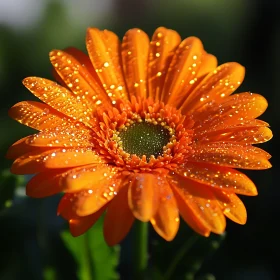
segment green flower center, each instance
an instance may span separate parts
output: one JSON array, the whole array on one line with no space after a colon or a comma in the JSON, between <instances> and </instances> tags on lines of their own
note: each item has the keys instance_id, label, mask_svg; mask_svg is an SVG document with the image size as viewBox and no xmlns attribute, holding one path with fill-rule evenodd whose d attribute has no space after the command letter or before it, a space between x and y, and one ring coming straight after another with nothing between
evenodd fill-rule
<instances>
[{"instance_id":1,"label":"green flower center","mask_svg":"<svg viewBox=\"0 0 280 280\"><path fill-rule=\"evenodd\" d=\"M152 156L157 157L163 154L163 148L167 145L170 140L171 136L169 132L166 128L161 125L156 125L144 121L142 122L136 122L129 126L125 129L120 131L118 135L122 144L122 147L125 152L131 154L135 154L139 157L146 155L147 161Z\"/></svg>"}]
</instances>

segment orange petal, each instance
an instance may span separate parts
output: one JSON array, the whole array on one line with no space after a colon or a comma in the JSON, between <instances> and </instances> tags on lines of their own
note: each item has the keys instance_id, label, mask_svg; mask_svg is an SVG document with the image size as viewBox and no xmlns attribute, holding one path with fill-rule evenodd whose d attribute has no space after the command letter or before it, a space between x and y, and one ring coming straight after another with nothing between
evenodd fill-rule
<instances>
[{"instance_id":1,"label":"orange petal","mask_svg":"<svg viewBox=\"0 0 280 280\"><path fill-rule=\"evenodd\" d=\"M107 206L107 205L104 206L94 213L90 215L84 217L80 217L76 214L75 209L72 202L73 198L75 197L74 194L65 194L60 201L59 205L58 206L57 214L62 216L65 219L69 221L70 226L70 230L73 236L78 236L82 234L87 230L95 223L105 210Z\"/></svg>"},{"instance_id":2,"label":"orange petal","mask_svg":"<svg viewBox=\"0 0 280 280\"><path fill-rule=\"evenodd\" d=\"M98 155L90 149L55 149L49 150L39 154L37 152L33 152L26 154L15 160L11 168L11 172L15 174L32 174L44 171L47 168L67 168L89 164L94 163L101 163L102 161Z\"/></svg>"},{"instance_id":3,"label":"orange petal","mask_svg":"<svg viewBox=\"0 0 280 280\"><path fill-rule=\"evenodd\" d=\"M106 204L103 206L98 210L92 214L82 217L77 215L76 210L75 200L77 194L73 193L68 193L64 195L63 196L59 203L57 211L57 215L59 215L63 217L65 219L69 221L72 220L79 220L83 221L83 218L85 218L84 222L85 221L90 217L95 217L95 214L100 216L106 209L108 205Z\"/></svg>"},{"instance_id":4,"label":"orange petal","mask_svg":"<svg viewBox=\"0 0 280 280\"><path fill-rule=\"evenodd\" d=\"M94 68L90 60L89 56L85 54L85 53L78 49L73 47L69 47L65 49L64 50L64 51L72 56L84 67L89 71L92 76L92 79L102 87L102 85ZM53 74L56 80L62 85L66 87L68 87L67 86L59 75L56 71L54 67L53 69Z\"/></svg>"},{"instance_id":5,"label":"orange petal","mask_svg":"<svg viewBox=\"0 0 280 280\"><path fill-rule=\"evenodd\" d=\"M241 194L248 195L252 196L257 195L257 191L256 187L252 181L244 174L234 169L224 167L201 163L187 162L184 167L176 170L176 173L182 176L187 178L212 187L217 188L220 190L229 191Z\"/></svg>"},{"instance_id":6,"label":"orange petal","mask_svg":"<svg viewBox=\"0 0 280 280\"><path fill-rule=\"evenodd\" d=\"M35 129L39 130L43 130L49 128L54 128L59 126L63 126L71 121L71 119L60 113L52 108L48 105L43 103L32 101L23 101L25 102L20 102L14 105L8 112L10 117L23 124Z\"/></svg>"},{"instance_id":7,"label":"orange petal","mask_svg":"<svg viewBox=\"0 0 280 280\"><path fill-rule=\"evenodd\" d=\"M179 213L174 195L168 183L165 180L164 183L160 186L159 195L160 196L159 207L156 213L150 221L154 228L157 233L166 240L169 241L173 240L176 235L179 228Z\"/></svg>"},{"instance_id":8,"label":"orange petal","mask_svg":"<svg viewBox=\"0 0 280 280\"><path fill-rule=\"evenodd\" d=\"M254 147L250 145L241 145L233 143L217 143L213 143L197 145L192 146L194 152L192 156L190 157L190 161L201 162L215 164L221 166L237 168L248 169L266 169L272 167L268 160L271 156L269 154L261 149Z\"/></svg>"},{"instance_id":9,"label":"orange petal","mask_svg":"<svg viewBox=\"0 0 280 280\"><path fill-rule=\"evenodd\" d=\"M102 86L95 80L91 74L84 65L83 65L71 55L69 53L59 50L53 50L50 54L50 60L54 67L56 71L71 91L75 94L78 99L84 100L85 107L89 110L93 109L101 105L101 104L106 106L110 105L110 101L105 92Z\"/></svg>"},{"instance_id":10,"label":"orange petal","mask_svg":"<svg viewBox=\"0 0 280 280\"><path fill-rule=\"evenodd\" d=\"M266 122L262 120L257 119L254 119L247 121L241 124L237 124L236 127L240 126L241 125L243 127L253 127L258 126L265 127L269 127L269 124ZM233 127L235 127L234 125Z\"/></svg>"},{"instance_id":11,"label":"orange petal","mask_svg":"<svg viewBox=\"0 0 280 280\"><path fill-rule=\"evenodd\" d=\"M36 96L44 102L58 111L72 118L81 122L88 123L90 120L92 109L86 108L84 105L86 101L76 98L70 91L54 82L46 79L35 77L28 77L23 80L23 84Z\"/></svg>"},{"instance_id":12,"label":"orange petal","mask_svg":"<svg viewBox=\"0 0 280 280\"><path fill-rule=\"evenodd\" d=\"M74 207L73 200L75 198L75 194L71 193L67 193L65 194L64 194L59 203L57 210L57 215L63 216L62 217L67 220L76 219L82 218L76 214L76 208Z\"/></svg>"},{"instance_id":13,"label":"orange petal","mask_svg":"<svg viewBox=\"0 0 280 280\"><path fill-rule=\"evenodd\" d=\"M105 216L103 232L104 230L104 238L108 245L111 246L115 245L121 242L126 235L129 231L134 221L134 217L128 205L128 187L124 186L110 203Z\"/></svg>"},{"instance_id":14,"label":"orange petal","mask_svg":"<svg viewBox=\"0 0 280 280\"><path fill-rule=\"evenodd\" d=\"M223 103L214 105L210 103L205 105L206 107L194 113L194 120L197 122L194 127L197 133L206 133L212 130L216 130L228 128L228 126L247 124L246 123L258 117L265 111L267 107L267 103L266 99L262 96L257 94L245 93L241 93L239 94L235 94L225 99Z\"/></svg>"},{"instance_id":15,"label":"orange petal","mask_svg":"<svg viewBox=\"0 0 280 280\"><path fill-rule=\"evenodd\" d=\"M200 221L205 228L209 229L213 232L218 234L223 233L225 229L226 223L224 215L219 206L214 196L208 187L202 185L196 182L189 180L178 175L174 174L170 183L173 185L173 191L176 195L176 199L178 197L182 199L187 207L191 210L193 215Z\"/></svg>"},{"instance_id":16,"label":"orange petal","mask_svg":"<svg viewBox=\"0 0 280 280\"><path fill-rule=\"evenodd\" d=\"M189 37L181 42L176 51L170 64L164 85L163 92L163 101L166 103L176 107L185 99L187 95L189 90L197 80L197 72L201 64L203 53L203 46L201 42L198 38L194 37Z\"/></svg>"},{"instance_id":17,"label":"orange petal","mask_svg":"<svg viewBox=\"0 0 280 280\"><path fill-rule=\"evenodd\" d=\"M200 135L198 134L193 137L200 143L219 142L228 142L226 143L232 142L240 144L257 144L269 141L272 137L272 131L267 127L262 127L258 126L252 127L244 126L240 126L230 127L224 129L216 130Z\"/></svg>"},{"instance_id":18,"label":"orange petal","mask_svg":"<svg viewBox=\"0 0 280 280\"><path fill-rule=\"evenodd\" d=\"M176 31L162 27L159 27L154 33L150 44L149 63L148 71L149 89L149 96L153 98L156 102L157 101L163 100L162 91L168 68L173 57L177 47L180 43L181 39L179 35Z\"/></svg>"},{"instance_id":19,"label":"orange petal","mask_svg":"<svg viewBox=\"0 0 280 280\"><path fill-rule=\"evenodd\" d=\"M114 33L107 30L101 31L95 28L90 28L87 30L86 43L88 52L92 63L96 71L107 94L110 98L114 104L117 99L126 99L127 95L125 87L125 84L122 72L121 62L120 43L118 37Z\"/></svg>"},{"instance_id":20,"label":"orange petal","mask_svg":"<svg viewBox=\"0 0 280 280\"><path fill-rule=\"evenodd\" d=\"M99 188L100 185L111 185L114 180L111 178L115 178L118 172L117 168L111 165L103 164L96 165L89 165L82 167L72 169L63 176L61 183L64 187L63 190L66 192L73 192L78 190L87 189L95 190L95 188Z\"/></svg>"},{"instance_id":21,"label":"orange petal","mask_svg":"<svg viewBox=\"0 0 280 280\"><path fill-rule=\"evenodd\" d=\"M98 185L91 185L88 190L81 191L76 193L74 193L74 197L72 201L73 203L74 210L78 216L86 216L92 214L98 210L114 198L118 192L120 187L126 182L119 179L118 175L111 175L105 176L104 173L102 177L104 180L99 181ZM81 173L81 177L84 175Z\"/></svg>"},{"instance_id":22,"label":"orange petal","mask_svg":"<svg viewBox=\"0 0 280 280\"><path fill-rule=\"evenodd\" d=\"M88 55L76 48L72 47L68 47L63 51L69 54L77 60L81 65L87 69L87 70L91 75L94 81L94 83L97 83L102 87L102 84L94 68ZM103 89L104 88L102 88L102 92L104 92ZM91 82L93 82L92 80Z\"/></svg>"},{"instance_id":23,"label":"orange petal","mask_svg":"<svg viewBox=\"0 0 280 280\"><path fill-rule=\"evenodd\" d=\"M27 137L26 142L28 145L38 147L53 147L51 148L60 147L93 147L92 136L93 133L92 130L88 128L84 125L80 123L74 123L66 127L59 127L59 126L55 128L47 129L37 134Z\"/></svg>"},{"instance_id":24,"label":"orange petal","mask_svg":"<svg viewBox=\"0 0 280 280\"><path fill-rule=\"evenodd\" d=\"M69 227L71 234L75 237L82 235L84 233L94 225L103 213L105 209L102 207L101 209L96 212L92 214L87 216L69 220Z\"/></svg>"},{"instance_id":25,"label":"orange petal","mask_svg":"<svg viewBox=\"0 0 280 280\"><path fill-rule=\"evenodd\" d=\"M213 190L213 193L216 198L216 199L224 213L225 217L226 216L233 221L242 225L246 223L247 218L247 214L246 209L243 203L238 197L238 196L233 193L230 193L218 190Z\"/></svg>"},{"instance_id":26,"label":"orange petal","mask_svg":"<svg viewBox=\"0 0 280 280\"><path fill-rule=\"evenodd\" d=\"M140 174L136 174L131 183L129 187L128 196L128 200L131 210L136 218L143 222L147 222L153 217L157 210L158 206L158 189L162 186L163 182L162 179L158 179L158 176L151 174L145 173Z\"/></svg>"},{"instance_id":27,"label":"orange petal","mask_svg":"<svg viewBox=\"0 0 280 280\"><path fill-rule=\"evenodd\" d=\"M27 183L26 190L26 195L27 195L34 198L41 198L53 195L59 193L63 191L63 187L62 185L58 183L60 179L62 174L63 174L61 170L52 170L50 171L42 172L38 174L31 178L31 180Z\"/></svg>"},{"instance_id":28,"label":"orange petal","mask_svg":"<svg viewBox=\"0 0 280 280\"><path fill-rule=\"evenodd\" d=\"M30 137L35 137L32 135L21 139L14 143L8 150L6 156L6 158L11 159L15 159L23 155L31 152L35 152L38 154L42 153L50 149L49 147L36 147L30 146L27 142L29 141Z\"/></svg>"},{"instance_id":29,"label":"orange petal","mask_svg":"<svg viewBox=\"0 0 280 280\"><path fill-rule=\"evenodd\" d=\"M209 54L205 52L202 58L201 65L198 72L198 77L200 77L204 76L215 69L217 66L217 59L214 55L210 54Z\"/></svg>"},{"instance_id":30,"label":"orange petal","mask_svg":"<svg viewBox=\"0 0 280 280\"><path fill-rule=\"evenodd\" d=\"M244 78L245 72L244 67L237 63L232 62L221 65L214 70L205 77L192 91L188 98L184 102L181 108L183 113L191 113L201 106L205 104L210 101L215 101L220 104L224 98L228 96L236 90L242 82Z\"/></svg>"},{"instance_id":31,"label":"orange petal","mask_svg":"<svg viewBox=\"0 0 280 280\"><path fill-rule=\"evenodd\" d=\"M59 147L93 147L92 138L92 131L83 124L76 122L67 122L59 126L59 125L55 128L46 129L39 133L31 135L21 139L13 144L9 149L6 155L7 158L11 159L15 159L27 153L34 152L38 154L42 153L48 150Z\"/></svg>"},{"instance_id":32,"label":"orange petal","mask_svg":"<svg viewBox=\"0 0 280 280\"><path fill-rule=\"evenodd\" d=\"M130 97L134 95L134 96L146 98L148 94L147 93L147 70L148 62L149 42L149 38L146 33L139 29L132 29L127 31L123 39L122 46L122 58L124 74L126 81L126 83Z\"/></svg>"},{"instance_id":33,"label":"orange petal","mask_svg":"<svg viewBox=\"0 0 280 280\"><path fill-rule=\"evenodd\" d=\"M116 168L103 164L95 164L64 170L58 169L45 171L38 174L31 179L27 185L26 191L28 196L35 197L43 197L54 194L60 192L74 192L78 191L92 188L95 186L99 186L99 184L104 184L104 181L110 181L109 176L113 175L117 172ZM107 174L105 178L103 174Z\"/></svg>"},{"instance_id":34,"label":"orange petal","mask_svg":"<svg viewBox=\"0 0 280 280\"><path fill-rule=\"evenodd\" d=\"M175 186L173 186L173 191L176 201L180 214L184 220L194 231L203 236L207 237L209 236L211 231L209 227L198 218L195 213L188 205L184 199L176 191Z\"/></svg>"},{"instance_id":35,"label":"orange petal","mask_svg":"<svg viewBox=\"0 0 280 280\"><path fill-rule=\"evenodd\" d=\"M67 85L64 81L60 76L56 70L55 69L54 67L52 70L52 75L54 78L57 83L58 81L58 84L66 88L67 88Z\"/></svg>"}]
</instances>

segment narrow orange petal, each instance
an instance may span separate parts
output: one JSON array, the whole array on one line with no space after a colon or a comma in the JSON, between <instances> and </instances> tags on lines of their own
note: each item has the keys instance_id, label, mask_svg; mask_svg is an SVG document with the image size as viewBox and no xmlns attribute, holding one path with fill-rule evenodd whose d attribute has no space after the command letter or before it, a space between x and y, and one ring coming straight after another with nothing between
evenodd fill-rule
<instances>
[{"instance_id":1,"label":"narrow orange petal","mask_svg":"<svg viewBox=\"0 0 280 280\"><path fill-rule=\"evenodd\" d=\"M74 193L73 204L75 211L78 216L86 216L92 214L98 210L114 198L117 194L121 186L125 183L124 180L121 180L118 175L113 175L108 174L108 178L103 175L102 178L105 179L100 181L97 185L91 185L88 190L81 191L76 193ZM83 174L80 175L83 176Z\"/></svg>"},{"instance_id":2,"label":"narrow orange petal","mask_svg":"<svg viewBox=\"0 0 280 280\"><path fill-rule=\"evenodd\" d=\"M11 168L11 172L15 174L32 174L44 171L47 168L67 168L89 164L94 163L101 163L102 161L98 155L90 149L84 149L81 148L77 149L54 149L46 151L42 153L38 153L37 151L26 154L15 160Z\"/></svg>"},{"instance_id":3,"label":"narrow orange petal","mask_svg":"<svg viewBox=\"0 0 280 280\"><path fill-rule=\"evenodd\" d=\"M128 196L128 201L132 212L136 218L143 222L147 222L153 217L157 210L158 206L158 190L164 182L156 177L159 177L152 174L144 173L141 174L136 174L131 183L129 187Z\"/></svg>"},{"instance_id":4,"label":"narrow orange petal","mask_svg":"<svg viewBox=\"0 0 280 280\"><path fill-rule=\"evenodd\" d=\"M75 198L75 194L71 193L67 193L63 195L59 203L57 210L57 215L63 216L62 217L67 220L76 219L82 218L76 214L76 209L74 204L72 203L74 198Z\"/></svg>"},{"instance_id":5,"label":"narrow orange petal","mask_svg":"<svg viewBox=\"0 0 280 280\"><path fill-rule=\"evenodd\" d=\"M210 130L216 130L228 128L228 126L247 124L246 123L258 117L266 110L267 106L267 101L263 96L246 92L246 93L235 94L228 97L220 104L215 104L207 103L205 107L201 110L197 110L194 114L194 119L196 123L194 127L197 133L204 133Z\"/></svg>"},{"instance_id":6,"label":"narrow orange petal","mask_svg":"<svg viewBox=\"0 0 280 280\"><path fill-rule=\"evenodd\" d=\"M103 162L99 155L94 151L92 149L82 148L78 148L74 149L60 149L53 151L49 158L45 160L45 164L46 168L67 168L77 166L94 163L98 164Z\"/></svg>"},{"instance_id":7,"label":"narrow orange petal","mask_svg":"<svg viewBox=\"0 0 280 280\"><path fill-rule=\"evenodd\" d=\"M89 56L80 50L74 47L69 47L65 49L64 50L64 51L73 57L84 67L89 71L92 76L92 78L102 89L102 85L94 68L90 60ZM54 67L53 69L53 76L54 76L56 81L57 81L62 85L66 87L67 87L67 85L62 79L55 69Z\"/></svg>"},{"instance_id":8,"label":"narrow orange petal","mask_svg":"<svg viewBox=\"0 0 280 280\"><path fill-rule=\"evenodd\" d=\"M158 27L155 31L153 35L152 40L150 44L149 63L148 71L149 89L149 96L153 98L155 101L159 101L163 100L162 91L169 66L174 54L177 47L181 41L180 35L176 31L162 27Z\"/></svg>"},{"instance_id":9,"label":"narrow orange petal","mask_svg":"<svg viewBox=\"0 0 280 280\"><path fill-rule=\"evenodd\" d=\"M228 128L217 130L210 130L212 131L201 135L197 134L193 136L199 143L220 142L227 142L227 143L231 142L241 144L257 144L269 141L272 137L272 131L268 127L254 126L245 126L239 125L241 126L229 126Z\"/></svg>"},{"instance_id":10,"label":"narrow orange petal","mask_svg":"<svg viewBox=\"0 0 280 280\"><path fill-rule=\"evenodd\" d=\"M60 202L58 206L57 215L60 215L65 219L69 221L70 229L71 234L74 236L78 236L82 234L92 226L99 218L106 209L107 205L105 205L99 209L99 210L92 214L87 216L81 217L76 214L75 207L72 202L74 197L75 197L74 194L65 194L60 201Z\"/></svg>"},{"instance_id":11,"label":"narrow orange petal","mask_svg":"<svg viewBox=\"0 0 280 280\"><path fill-rule=\"evenodd\" d=\"M230 193L219 190L213 190L213 193L216 198L216 199L224 213L225 217L226 216L233 221L242 225L246 223L247 218L247 214L246 209L243 203L238 197L238 196L233 193Z\"/></svg>"},{"instance_id":12,"label":"narrow orange petal","mask_svg":"<svg viewBox=\"0 0 280 280\"><path fill-rule=\"evenodd\" d=\"M248 127L253 127L257 126L262 127L269 127L269 124L266 122L262 120L256 119L253 119L249 120L240 124L234 125L230 127L235 127L235 126L237 127L241 125L243 128L243 126Z\"/></svg>"},{"instance_id":13,"label":"narrow orange petal","mask_svg":"<svg viewBox=\"0 0 280 280\"><path fill-rule=\"evenodd\" d=\"M89 165L72 169L64 175L60 183L64 186L63 190L66 192L74 192L79 190L88 189L94 190L98 188L103 185L108 185L112 184L114 180L112 180L113 176L115 178L118 172L117 168L111 165L103 164Z\"/></svg>"},{"instance_id":14,"label":"narrow orange petal","mask_svg":"<svg viewBox=\"0 0 280 280\"><path fill-rule=\"evenodd\" d=\"M32 135L21 139L16 142L11 146L9 148L6 155L6 158L11 159L15 159L23 155L34 151L39 154L40 153L44 152L50 149L49 147L36 147L30 146L27 142L29 141L30 137L35 137Z\"/></svg>"},{"instance_id":15,"label":"narrow orange petal","mask_svg":"<svg viewBox=\"0 0 280 280\"><path fill-rule=\"evenodd\" d=\"M201 65L198 71L198 77L202 77L204 76L215 69L217 66L217 59L214 55L210 54L209 54L205 52L202 58Z\"/></svg>"},{"instance_id":16,"label":"narrow orange petal","mask_svg":"<svg viewBox=\"0 0 280 280\"><path fill-rule=\"evenodd\" d=\"M75 201L77 194L73 193L68 193L64 195L63 196L60 201L57 210L57 215L61 216L65 219L69 221L71 220L79 220L82 222L84 221L90 223L89 219L91 220L97 218L97 220L101 214L105 211L108 205L104 204L102 207L92 214L88 215L82 217L77 215ZM79 222L77 221L77 227Z\"/></svg>"},{"instance_id":17,"label":"narrow orange petal","mask_svg":"<svg viewBox=\"0 0 280 280\"><path fill-rule=\"evenodd\" d=\"M62 86L66 88L67 88L67 85L64 81L60 76L54 67L52 70L52 75L57 83Z\"/></svg>"},{"instance_id":18,"label":"narrow orange petal","mask_svg":"<svg viewBox=\"0 0 280 280\"><path fill-rule=\"evenodd\" d=\"M51 195L60 192L76 192L82 190L89 189L100 184L104 184L104 181L110 181L109 177L116 173L115 168L108 166L104 164L92 165L88 165L80 167L68 169L58 169L45 171L38 174L31 179L28 183L26 188L26 192L28 196L35 197L43 197ZM103 174L107 174L105 178Z\"/></svg>"},{"instance_id":19,"label":"narrow orange petal","mask_svg":"<svg viewBox=\"0 0 280 280\"><path fill-rule=\"evenodd\" d=\"M59 126L59 125L55 128L46 129L36 134L31 135L21 139L13 144L8 150L6 157L10 159L15 159L27 153L33 152L39 154L51 149L61 147L61 148L72 147L88 147L88 148L93 146L92 139L92 131L83 124L76 122L66 122Z\"/></svg>"},{"instance_id":20,"label":"narrow orange petal","mask_svg":"<svg viewBox=\"0 0 280 280\"><path fill-rule=\"evenodd\" d=\"M202 223L204 227L210 229L212 232L220 234L225 230L226 223L224 215L219 206L214 196L208 187L178 175L174 174L170 182L173 186L173 192L182 199L196 217Z\"/></svg>"},{"instance_id":21,"label":"narrow orange petal","mask_svg":"<svg viewBox=\"0 0 280 280\"><path fill-rule=\"evenodd\" d=\"M203 236L207 237L209 236L211 231L209 226L208 226L196 216L195 212L189 207L184 198L180 196L180 194L176 192L176 188L173 184L173 191L176 201L180 214L184 220L194 231Z\"/></svg>"},{"instance_id":22,"label":"narrow orange petal","mask_svg":"<svg viewBox=\"0 0 280 280\"><path fill-rule=\"evenodd\" d=\"M86 43L88 52L92 63L96 71L107 94L110 98L114 104L117 99L126 99L127 95L122 71L121 62L120 43L118 37L114 33L107 30L101 31L95 28L90 28L87 30Z\"/></svg>"},{"instance_id":23,"label":"narrow orange petal","mask_svg":"<svg viewBox=\"0 0 280 280\"><path fill-rule=\"evenodd\" d=\"M187 178L198 182L218 189L222 191L228 191L251 196L257 195L257 191L256 187L252 181L244 174L234 169L230 168L201 163L187 162L183 168L176 169L176 173L182 176Z\"/></svg>"},{"instance_id":24,"label":"narrow orange petal","mask_svg":"<svg viewBox=\"0 0 280 280\"><path fill-rule=\"evenodd\" d=\"M121 242L126 235L129 231L134 221L134 217L128 205L128 187L124 185L116 196L110 203L107 210L105 217L103 230L104 232L104 238L108 245L111 246L115 245Z\"/></svg>"},{"instance_id":25,"label":"narrow orange petal","mask_svg":"<svg viewBox=\"0 0 280 280\"><path fill-rule=\"evenodd\" d=\"M68 87L75 95L78 98L84 101L86 108L90 109L99 107L101 104L106 106L110 105L110 101L100 83L95 80L91 74L84 65L83 65L70 54L66 52L59 50L53 50L50 54L50 60L56 71Z\"/></svg>"},{"instance_id":26,"label":"narrow orange petal","mask_svg":"<svg viewBox=\"0 0 280 280\"><path fill-rule=\"evenodd\" d=\"M26 195L27 195L34 198L41 198L53 195L59 193L63 191L63 187L59 182L62 172L61 170L52 170L48 171L39 173L33 177L31 179L27 184L26 187ZM65 169L64 172L66 172Z\"/></svg>"},{"instance_id":27,"label":"narrow orange petal","mask_svg":"<svg viewBox=\"0 0 280 280\"><path fill-rule=\"evenodd\" d=\"M185 99L187 95L189 90L197 80L197 72L201 64L201 60L203 55L203 46L201 42L198 38L194 37L189 37L183 40L176 50L170 65L168 71L164 85L162 97L164 102L173 106L176 107Z\"/></svg>"},{"instance_id":28,"label":"narrow orange petal","mask_svg":"<svg viewBox=\"0 0 280 280\"><path fill-rule=\"evenodd\" d=\"M81 65L87 69L91 75L94 81L94 83L97 83L102 87L102 84L94 68L88 55L76 48L72 47L68 47L63 51L69 54L77 60ZM103 89L103 87L102 90L104 93ZM91 82L93 82L92 80Z\"/></svg>"},{"instance_id":29,"label":"narrow orange petal","mask_svg":"<svg viewBox=\"0 0 280 280\"><path fill-rule=\"evenodd\" d=\"M32 101L24 101L18 103L11 107L8 113L10 117L21 123L37 130L43 130L49 128L53 128L63 126L71 121L71 119L67 117L63 114L55 110L48 105L40 102Z\"/></svg>"},{"instance_id":30,"label":"narrow orange petal","mask_svg":"<svg viewBox=\"0 0 280 280\"><path fill-rule=\"evenodd\" d=\"M184 102L181 108L183 113L191 113L201 106L205 104L210 101L215 101L220 104L224 98L228 96L236 90L242 82L244 78L245 72L244 67L237 63L232 62L230 63L226 63L217 67L216 69L208 74L192 91L188 98Z\"/></svg>"},{"instance_id":31,"label":"narrow orange petal","mask_svg":"<svg viewBox=\"0 0 280 280\"><path fill-rule=\"evenodd\" d=\"M148 62L149 42L149 38L146 33L139 29L132 29L127 31L123 39L122 46L122 58L124 74L128 91L130 97L134 95L134 96L146 98L148 94L147 93L147 72Z\"/></svg>"},{"instance_id":32,"label":"narrow orange petal","mask_svg":"<svg viewBox=\"0 0 280 280\"><path fill-rule=\"evenodd\" d=\"M82 235L84 233L92 227L97 221L103 213L105 210L103 206L101 209L94 213L90 215L84 217L80 217L75 219L70 219L69 222L69 227L71 234L75 237Z\"/></svg>"},{"instance_id":33,"label":"narrow orange petal","mask_svg":"<svg viewBox=\"0 0 280 280\"><path fill-rule=\"evenodd\" d=\"M272 167L268 160L271 157L268 153L259 148L249 145L241 145L233 143L215 143L196 145L192 146L194 152L192 156L190 156L190 161L199 162L209 163L214 164L221 166L237 168L246 169L266 169Z\"/></svg>"},{"instance_id":34,"label":"narrow orange petal","mask_svg":"<svg viewBox=\"0 0 280 280\"><path fill-rule=\"evenodd\" d=\"M50 106L60 112L72 118L81 122L88 123L91 117L92 109L88 108L83 105L86 101L76 98L70 91L54 82L43 78L33 77L28 77L23 80L23 84L37 97Z\"/></svg>"},{"instance_id":35,"label":"narrow orange petal","mask_svg":"<svg viewBox=\"0 0 280 280\"><path fill-rule=\"evenodd\" d=\"M92 136L93 133L92 130L87 127L81 123L72 123L71 125L63 127L59 127L59 126L55 128L47 129L37 134L27 137L26 142L29 145L35 147L49 147L53 148L58 147L93 147Z\"/></svg>"},{"instance_id":36,"label":"narrow orange petal","mask_svg":"<svg viewBox=\"0 0 280 280\"><path fill-rule=\"evenodd\" d=\"M164 183L160 186L159 195L160 196L159 207L156 213L150 221L154 228L157 233L166 240L169 241L173 240L177 233L179 228L179 213L175 197L168 183L165 180Z\"/></svg>"}]
</instances>

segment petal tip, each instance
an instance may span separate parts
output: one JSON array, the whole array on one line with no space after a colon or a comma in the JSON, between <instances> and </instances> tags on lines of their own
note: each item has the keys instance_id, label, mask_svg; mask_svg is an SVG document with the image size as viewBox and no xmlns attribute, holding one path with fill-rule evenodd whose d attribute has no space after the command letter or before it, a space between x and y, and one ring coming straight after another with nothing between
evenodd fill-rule
<instances>
[{"instance_id":1,"label":"petal tip","mask_svg":"<svg viewBox=\"0 0 280 280\"><path fill-rule=\"evenodd\" d=\"M74 219L70 219L69 222L69 230L72 236L74 237L78 237L85 233L86 232L82 232L78 230L77 229L75 225L75 223L76 223Z\"/></svg>"},{"instance_id":2,"label":"petal tip","mask_svg":"<svg viewBox=\"0 0 280 280\"><path fill-rule=\"evenodd\" d=\"M256 188L253 190L252 191L250 194L252 196L257 196L258 194L257 188Z\"/></svg>"},{"instance_id":3,"label":"petal tip","mask_svg":"<svg viewBox=\"0 0 280 280\"><path fill-rule=\"evenodd\" d=\"M211 232L209 231L205 231L203 235L205 237L209 237Z\"/></svg>"},{"instance_id":4,"label":"petal tip","mask_svg":"<svg viewBox=\"0 0 280 280\"><path fill-rule=\"evenodd\" d=\"M49 52L49 56L52 61L53 57L53 56L58 55L59 52L63 52L60 50L54 49Z\"/></svg>"},{"instance_id":5,"label":"petal tip","mask_svg":"<svg viewBox=\"0 0 280 280\"><path fill-rule=\"evenodd\" d=\"M272 166L272 164L267 160L264 161L266 162L262 165L262 169L270 169Z\"/></svg>"},{"instance_id":6,"label":"petal tip","mask_svg":"<svg viewBox=\"0 0 280 280\"><path fill-rule=\"evenodd\" d=\"M22 82L23 85L26 86L29 84L29 80L35 78L33 77L27 77L23 79Z\"/></svg>"}]
</instances>

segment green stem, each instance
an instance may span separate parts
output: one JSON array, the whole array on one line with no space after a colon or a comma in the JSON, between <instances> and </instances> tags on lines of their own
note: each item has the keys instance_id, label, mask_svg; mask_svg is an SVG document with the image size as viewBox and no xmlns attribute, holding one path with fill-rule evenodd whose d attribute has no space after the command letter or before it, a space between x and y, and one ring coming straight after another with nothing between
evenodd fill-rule
<instances>
[{"instance_id":1,"label":"green stem","mask_svg":"<svg viewBox=\"0 0 280 280\"><path fill-rule=\"evenodd\" d=\"M89 239L88 232L87 232L83 234L83 245L82 247L84 259L85 273L85 279L88 280L93 280L94 278L94 271L93 266L91 260L91 255L89 243Z\"/></svg>"},{"instance_id":2,"label":"green stem","mask_svg":"<svg viewBox=\"0 0 280 280\"><path fill-rule=\"evenodd\" d=\"M180 248L170 264L165 274L164 275L164 280L169 280L173 274L177 266L182 259L188 252L196 242L198 240L198 236L199 235L195 234L194 235L190 237L184 245Z\"/></svg>"},{"instance_id":3,"label":"green stem","mask_svg":"<svg viewBox=\"0 0 280 280\"><path fill-rule=\"evenodd\" d=\"M137 220L135 224L134 233L134 242L133 246L134 251L133 260L133 278L131 279L137 280L141 280L145 279L146 269L147 271L148 259L148 251L147 253L148 247L148 223L141 222Z\"/></svg>"}]
</instances>

